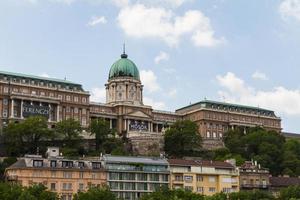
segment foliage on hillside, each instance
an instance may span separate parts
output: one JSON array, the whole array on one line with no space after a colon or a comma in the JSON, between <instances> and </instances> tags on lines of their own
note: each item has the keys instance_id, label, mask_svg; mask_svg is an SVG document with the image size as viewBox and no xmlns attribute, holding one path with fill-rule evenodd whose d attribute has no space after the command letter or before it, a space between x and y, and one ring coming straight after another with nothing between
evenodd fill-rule
<instances>
[{"instance_id":1,"label":"foliage on hillside","mask_svg":"<svg viewBox=\"0 0 300 200\"><path fill-rule=\"evenodd\" d=\"M286 174L292 176L300 176L300 142L296 140L287 140L280 134L274 131L268 131L264 129L256 127L248 130L246 135L242 129L231 130L226 133L224 138L225 148L219 149L215 151L215 159L219 160L223 160L227 159L231 157L237 159L239 165L245 160L256 160L263 167L269 168L272 175Z\"/></svg>"},{"instance_id":2,"label":"foliage on hillside","mask_svg":"<svg viewBox=\"0 0 300 200\"><path fill-rule=\"evenodd\" d=\"M173 124L166 132L164 138L164 149L166 153L169 157L177 157L192 156L196 155L200 150L201 152L201 145L202 139L199 133L198 132L198 127L196 123L189 120L185 120L181 121L178 121Z\"/></svg>"}]
</instances>

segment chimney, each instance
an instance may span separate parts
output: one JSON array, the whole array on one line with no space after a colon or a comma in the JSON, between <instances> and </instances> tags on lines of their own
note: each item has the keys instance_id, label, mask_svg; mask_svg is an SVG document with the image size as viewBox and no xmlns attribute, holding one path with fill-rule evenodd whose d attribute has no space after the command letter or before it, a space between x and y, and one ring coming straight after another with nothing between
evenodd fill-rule
<instances>
[{"instance_id":1,"label":"chimney","mask_svg":"<svg viewBox=\"0 0 300 200\"><path fill-rule=\"evenodd\" d=\"M257 161L254 161L255 166L257 166Z\"/></svg>"}]
</instances>

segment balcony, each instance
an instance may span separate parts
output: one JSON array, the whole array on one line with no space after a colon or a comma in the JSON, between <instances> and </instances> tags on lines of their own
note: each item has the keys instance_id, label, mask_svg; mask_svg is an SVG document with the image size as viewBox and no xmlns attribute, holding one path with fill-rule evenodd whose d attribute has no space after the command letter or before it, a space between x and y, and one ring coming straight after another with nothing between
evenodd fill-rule
<instances>
[{"instance_id":1,"label":"balcony","mask_svg":"<svg viewBox=\"0 0 300 200\"><path fill-rule=\"evenodd\" d=\"M18 180L18 176L16 175L9 175L6 177L7 181L17 181Z\"/></svg>"},{"instance_id":2,"label":"balcony","mask_svg":"<svg viewBox=\"0 0 300 200\"><path fill-rule=\"evenodd\" d=\"M254 189L252 188L259 189L268 189L269 187L269 185L265 184L241 184L240 187L244 189Z\"/></svg>"},{"instance_id":3,"label":"balcony","mask_svg":"<svg viewBox=\"0 0 300 200\"><path fill-rule=\"evenodd\" d=\"M61 99L57 97L53 97L42 95L33 94L29 93L18 92L12 91L11 94L19 97L23 97L34 98L43 99L47 99L52 100L58 102L56 101L61 101Z\"/></svg>"}]
</instances>

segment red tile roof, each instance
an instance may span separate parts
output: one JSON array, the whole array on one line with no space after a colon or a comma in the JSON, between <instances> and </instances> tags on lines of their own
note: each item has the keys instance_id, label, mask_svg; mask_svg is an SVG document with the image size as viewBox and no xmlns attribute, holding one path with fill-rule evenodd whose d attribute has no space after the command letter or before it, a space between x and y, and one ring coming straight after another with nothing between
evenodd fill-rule
<instances>
[{"instance_id":1,"label":"red tile roof","mask_svg":"<svg viewBox=\"0 0 300 200\"><path fill-rule=\"evenodd\" d=\"M270 177L270 182L271 186L278 187L285 187L295 185L300 185L300 178L294 177Z\"/></svg>"}]
</instances>

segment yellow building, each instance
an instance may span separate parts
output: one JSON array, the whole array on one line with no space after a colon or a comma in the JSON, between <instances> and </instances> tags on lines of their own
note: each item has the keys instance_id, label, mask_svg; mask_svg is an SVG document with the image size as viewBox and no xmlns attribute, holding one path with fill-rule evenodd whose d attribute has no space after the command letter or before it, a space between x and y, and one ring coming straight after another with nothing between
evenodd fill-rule
<instances>
[{"instance_id":1,"label":"yellow building","mask_svg":"<svg viewBox=\"0 0 300 200\"><path fill-rule=\"evenodd\" d=\"M170 171L171 175L170 182L171 187L175 189L182 188L198 193L205 195L212 195L216 193L222 192L226 193L235 192L239 191L239 175L238 171L235 166L231 164L226 162L214 161L187 160L177 159L169 159Z\"/></svg>"},{"instance_id":2,"label":"yellow building","mask_svg":"<svg viewBox=\"0 0 300 200\"><path fill-rule=\"evenodd\" d=\"M106 184L106 174L103 168L99 159L95 160L73 160L65 159L61 157L55 157L43 158L40 156L32 155L28 155L23 158L21 158L13 165L6 169L6 179L9 181L17 182L26 187L35 184L42 184L46 186L50 191L56 192L60 195L62 200L71 200L73 195L79 191L84 191L90 187Z\"/></svg>"}]
</instances>

